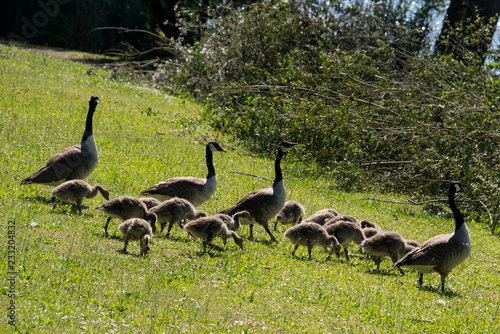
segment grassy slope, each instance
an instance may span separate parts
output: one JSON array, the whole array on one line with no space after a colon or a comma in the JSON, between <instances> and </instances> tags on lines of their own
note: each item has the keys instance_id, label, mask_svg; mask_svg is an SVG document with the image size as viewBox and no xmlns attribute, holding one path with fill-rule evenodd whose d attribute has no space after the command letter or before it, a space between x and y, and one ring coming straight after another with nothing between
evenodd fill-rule
<instances>
[{"instance_id":1,"label":"grassy slope","mask_svg":"<svg viewBox=\"0 0 500 334\"><path fill-rule=\"evenodd\" d=\"M101 101L96 112L94 129L101 162L87 181L100 184L110 189L112 196L133 195L158 181L177 175L205 176L204 145L208 140L217 140L228 152L214 155L219 185L213 198L202 207L211 214L229 205L251 190L271 185L269 181L232 173L236 171L274 177L272 157L267 160L253 157L221 134L214 134L198 120L198 108L149 88L113 81L110 73L99 70L88 71L89 66L44 55L0 47L0 132L1 176L0 197L2 233L2 273L7 267L7 220L16 220L16 285L17 331L22 332L158 332L162 331L215 332L500 332L500 306L500 242L480 226L469 222L473 246L471 257L451 273L447 283L448 292L444 295L436 291L439 284L439 275L425 276L425 289L418 289L414 272L401 277L384 260L380 273L353 248L355 256L351 264L342 259L325 262L325 254L318 248L314 252L315 261L306 261L306 249L299 249L297 258L290 257L291 245L277 232L278 245L270 245L263 228L255 227L257 242L246 242L242 252L230 241L227 252L202 254L200 245L174 226L172 239L156 238L148 258L119 254L122 243L118 233L106 240L100 230L106 217L92 208L105 201L100 197L85 201L84 217L79 216L72 205L61 206L52 211L48 202L50 188L41 186L19 186L19 181L40 166L55 152L80 140L90 95L99 95ZM434 235L452 230L452 219L425 215L420 208L365 200L370 194L348 194L334 191L333 180L301 176L299 163L294 163L294 150L283 164L289 199L300 200L309 214L324 207L333 207L342 212L376 221L385 229L400 232L406 237L423 241ZM6 319L8 285L4 274L2 294L0 332L13 331ZM138 255L138 245L132 244L128 251ZM155 117L140 112L149 110L157 112ZM111 234L117 227L115 219L110 225ZM246 236L249 228L243 227L239 234Z\"/></svg>"}]
</instances>

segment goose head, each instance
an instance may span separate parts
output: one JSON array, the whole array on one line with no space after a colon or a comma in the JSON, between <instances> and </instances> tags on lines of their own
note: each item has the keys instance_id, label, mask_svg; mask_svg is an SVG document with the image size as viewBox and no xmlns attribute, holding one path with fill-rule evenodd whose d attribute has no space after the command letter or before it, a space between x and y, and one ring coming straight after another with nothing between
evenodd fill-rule
<instances>
[{"instance_id":1,"label":"goose head","mask_svg":"<svg viewBox=\"0 0 500 334\"><path fill-rule=\"evenodd\" d=\"M207 145L212 152L216 151L225 152L226 152L225 150L221 148L219 144L215 142L209 142Z\"/></svg>"},{"instance_id":2,"label":"goose head","mask_svg":"<svg viewBox=\"0 0 500 334\"><path fill-rule=\"evenodd\" d=\"M98 97L96 96L92 96L89 101L89 106L95 106L93 107L97 106L100 101Z\"/></svg>"}]
</instances>

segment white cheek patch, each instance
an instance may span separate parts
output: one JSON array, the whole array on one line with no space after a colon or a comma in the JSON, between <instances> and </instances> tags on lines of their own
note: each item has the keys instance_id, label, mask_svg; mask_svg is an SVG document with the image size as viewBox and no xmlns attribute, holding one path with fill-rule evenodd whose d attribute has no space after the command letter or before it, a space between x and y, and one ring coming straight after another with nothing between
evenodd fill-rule
<instances>
[{"instance_id":1,"label":"white cheek patch","mask_svg":"<svg viewBox=\"0 0 500 334\"><path fill-rule=\"evenodd\" d=\"M460 191L461 189L459 185L460 184L456 184L454 185L457 191Z\"/></svg>"}]
</instances>

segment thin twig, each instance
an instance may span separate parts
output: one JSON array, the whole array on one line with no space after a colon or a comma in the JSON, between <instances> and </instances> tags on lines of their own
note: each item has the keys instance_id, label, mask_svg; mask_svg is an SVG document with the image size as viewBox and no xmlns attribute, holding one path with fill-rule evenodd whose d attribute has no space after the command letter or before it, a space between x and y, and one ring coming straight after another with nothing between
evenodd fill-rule
<instances>
[{"instance_id":1,"label":"thin twig","mask_svg":"<svg viewBox=\"0 0 500 334\"><path fill-rule=\"evenodd\" d=\"M272 181L272 179L265 177L253 174L242 172L234 171L230 171L230 173L238 174L242 175L249 176L257 178L260 178L266 180Z\"/></svg>"}]
</instances>

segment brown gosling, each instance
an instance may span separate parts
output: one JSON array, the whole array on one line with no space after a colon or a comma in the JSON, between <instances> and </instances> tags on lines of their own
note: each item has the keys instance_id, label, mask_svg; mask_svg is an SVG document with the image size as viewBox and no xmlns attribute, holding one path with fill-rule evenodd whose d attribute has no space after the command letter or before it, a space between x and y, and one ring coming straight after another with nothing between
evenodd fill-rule
<instances>
[{"instance_id":1,"label":"brown gosling","mask_svg":"<svg viewBox=\"0 0 500 334\"><path fill-rule=\"evenodd\" d=\"M254 190L242 198L235 204L229 208L219 213L233 215L237 212L245 210L251 214L253 220L241 219L241 223L249 226L249 239L253 240L253 225L256 223L262 226L274 242L279 243L269 229L269 220L275 216L283 207L286 201L286 192L281 167L281 161L283 157L291 148L297 144L292 142L284 142L279 146L275 161L275 178L272 187Z\"/></svg>"},{"instance_id":2,"label":"brown gosling","mask_svg":"<svg viewBox=\"0 0 500 334\"><path fill-rule=\"evenodd\" d=\"M363 231L364 234L366 239L370 238L375 235L379 233L384 232L380 229L374 228L364 228Z\"/></svg>"},{"instance_id":3,"label":"brown gosling","mask_svg":"<svg viewBox=\"0 0 500 334\"><path fill-rule=\"evenodd\" d=\"M107 200L109 200L109 191L101 186L99 185L92 186L86 182L82 180L71 180L63 183L53 189L51 193L52 195L61 201L71 201L76 203L78 209L80 214L82 213L81 209L83 198L94 198L98 192ZM56 204L56 202L52 208L53 210Z\"/></svg>"},{"instance_id":4,"label":"brown gosling","mask_svg":"<svg viewBox=\"0 0 500 334\"><path fill-rule=\"evenodd\" d=\"M358 219L351 215L341 214L340 214L336 216L326 221L325 221L324 225L330 225L340 221L347 221L352 222L358 224L361 228L361 225Z\"/></svg>"},{"instance_id":5,"label":"brown gosling","mask_svg":"<svg viewBox=\"0 0 500 334\"><path fill-rule=\"evenodd\" d=\"M455 203L455 192L463 189L463 187L459 182L453 181L449 187L449 205L453 213L455 222L455 231L452 233L439 235L432 238L423 243L412 250L392 266L395 267L404 267L416 270L420 273L419 284L421 287L423 283L423 274L436 272L440 274L441 278L441 291L444 292L446 279L451 270L459 265L470 255L471 249L471 243L467 226L461 213Z\"/></svg>"},{"instance_id":6,"label":"brown gosling","mask_svg":"<svg viewBox=\"0 0 500 334\"><path fill-rule=\"evenodd\" d=\"M364 229L369 228L373 228L381 230L380 226L376 223L365 219L360 222L362 228Z\"/></svg>"},{"instance_id":7,"label":"brown gosling","mask_svg":"<svg viewBox=\"0 0 500 334\"><path fill-rule=\"evenodd\" d=\"M394 265L394 263L415 247L407 244L402 236L396 232L386 231L381 231L360 243L360 247L368 254L369 254L376 266L378 271L380 268L380 264L383 257L390 257ZM400 268L399 269L402 276L405 272Z\"/></svg>"},{"instance_id":8,"label":"brown gosling","mask_svg":"<svg viewBox=\"0 0 500 334\"><path fill-rule=\"evenodd\" d=\"M311 222L316 223L320 225L324 225L326 221L327 221L339 215L338 211L334 209L330 208L326 208L318 211L304 220L302 221L305 222Z\"/></svg>"},{"instance_id":9,"label":"brown gosling","mask_svg":"<svg viewBox=\"0 0 500 334\"><path fill-rule=\"evenodd\" d=\"M251 220L251 216L249 212L245 210L244 210L234 214L232 217L226 214L219 213L219 214L214 215L214 216L219 218L225 223L229 230L235 231L236 232L240 227L241 226L240 219L244 219Z\"/></svg>"},{"instance_id":10,"label":"brown gosling","mask_svg":"<svg viewBox=\"0 0 500 334\"><path fill-rule=\"evenodd\" d=\"M168 229L165 237L169 237L170 232L173 225L176 224L181 228L183 228L183 221L196 219L202 217L206 217L207 215L204 211L195 209L194 205L187 200L182 198L175 197L175 198L170 199L163 202L159 205L153 207L150 211L157 215L157 222L161 223L161 229L160 233L163 233L164 228L168 223Z\"/></svg>"},{"instance_id":11,"label":"brown gosling","mask_svg":"<svg viewBox=\"0 0 500 334\"><path fill-rule=\"evenodd\" d=\"M162 203L158 200L152 197L143 197L138 199L145 204L148 210L149 210L154 207L161 204Z\"/></svg>"},{"instance_id":12,"label":"brown gosling","mask_svg":"<svg viewBox=\"0 0 500 334\"><path fill-rule=\"evenodd\" d=\"M129 196L120 196L120 197L112 199L101 205L96 208L98 210L102 210L108 217L105 225L104 230L106 237L108 236L108 228L110 221L114 218L118 218L124 221L131 218L141 218L151 222L154 221L154 223L151 223L153 229L153 233L156 232L156 225L155 225L157 218L155 214L151 212L147 209L146 205L137 198Z\"/></svg>"},{"instance_id":13,"label":"brown gosling","mask_svg":"<svg viewBox=\"0 0 500 334\"><path fill-rule=\"evenodd\" d=\"M286 202L280 212L276 216L275 220L274 231L277 231L277 223L286 224L290 224L294 225L299 224L302 220L305 214L305 210L302 204L297 201L291 200Z\"/></svg>"},{"instance_id":14,"label":"brown gosling","mask_svg":"<svg viewBox=\"0 0 500 334\"><path fill-rule=\"evenodd\" d=\"M151 226L146 220L138 218L133 218L127 220L120 224L118 228L124 236L124 247L121 253L127 254L127 246L129 241L140 241L140 246L141 250L140 254L144 256L150 252L150 241L153 236L153 231Z\"/></svg>"},{"instance_id":15,"label":"brown gosling","mask_svg":"<svg viewBox=\"0 0 500 334\"><path fill-rule=\"evenodd\" d=\"M239 236L233 231L228 229L226 224L223 221L223 220L215 216L209 216L196 219L189 222L182 228L186 231L195 237L203 240L202 244L204 254L206 251L206 246L208 245L213 246L212 242L215 238L220 236L223 240L225 247L227 243L227 238L232 237L235 243L243 250L243 239Z\"/></svg>"},{"instance_id":16,"label":"brown gosling","mask_svg":"<svg viewBox=\"0 0 500 334\"><path fill-rule=\"evenodd\" d=\"M352 241L359 245L365 238L363 231L359 223L345 220L341 220L331 224L327 222L324 227L329 234L335 236L344 249L344 251L347 261L350 261L348 253L348 247L350 242ZM339 253L336 254L339 256Z\"/></svg>"},{"instance_id":17,"label":"brown gosling","mask_svg":"<svg viewBox=\"0 0 500 334\"><path fill-rule=\"evenodd\" d=\"M50 158L44 165L31 175L21 181L21 185L34 183L46 185L56 186L68 180L81 179L85 179L94 170L98 163L98 154L95 140L93 134L93 116L99 101L98 96L92 96L89 102L89 106L84 133L80 143L66 148L60 151Z\"/></svg>"},{"instance_id":18,"label":"brown gosling","mask_svg":"<svg viewBox=\"0 0 500 334\"><path fill-rule=\"evenodd\" d=\"M283 235L291 241L295 246L292 252L293 257L299 246L306 246L308 250L309 261L312 257L311 252L315 245L323 246L326 250L330 246L329 259L334 251L337 253L341 250L341 246L334 235L329 235L325 229L321 225L314 223L302 223L291 227L286 230Z\"/></svg>"}]
</instances>

